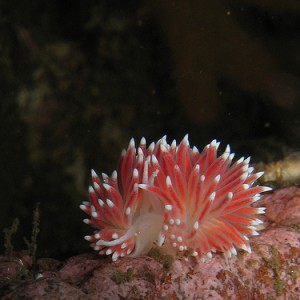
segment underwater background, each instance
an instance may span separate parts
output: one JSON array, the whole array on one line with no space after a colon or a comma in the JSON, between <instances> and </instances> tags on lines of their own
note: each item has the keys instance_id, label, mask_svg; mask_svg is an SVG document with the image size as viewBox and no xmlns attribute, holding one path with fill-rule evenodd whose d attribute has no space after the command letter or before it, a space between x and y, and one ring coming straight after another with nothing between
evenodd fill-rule
<instances>
[{"instance_id":1,"label":"underwater background","mask_svg":"<svg viewBox=\"0 0 300 300\"><path fill-rule=\"evenodd\" d=\"M300 151L300 4L297 0L277 1L257 0L149 1L90 1L86 3L75 3L71 1L36 1L24 2L1 0L0 5L0 138L0 229L9 228L16 217L21 221L13 242L15 250L27 249L24 237L30 238L34 208L40 202L40 230L38 238L38 256L51 256L62 257L86 251L90 248L83 236L91 231L81 220L87 216L78 208L81 202L88 199L87 189L90 182L90 169L110 174L117 166L121 150L126 148L131 137L137 140L144 136L149 144L166 134L170 143L174 138L180 141L187 132L192 144L201 149L214 138L221 140L221 150L229 143L239 155L251 156L253 162L273 162L290 153ZM1 252L4 251L4 234L0 239Z\"/></svg>"}]
</instances>

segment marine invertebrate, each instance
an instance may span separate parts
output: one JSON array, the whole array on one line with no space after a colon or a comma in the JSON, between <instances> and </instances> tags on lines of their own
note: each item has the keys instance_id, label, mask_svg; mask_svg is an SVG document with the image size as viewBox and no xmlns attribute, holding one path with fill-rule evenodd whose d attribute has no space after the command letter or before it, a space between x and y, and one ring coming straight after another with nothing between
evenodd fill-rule
<instances>
[{"instance_id":1,"label":"marine invertebrate","mask_svg":"<svg viewBox=\"0 0 300 300\"><path fill-rule=\"evenodd\" d=\"M118 171L114 171L111 177L104 174L102 182L93 170L92 172L93 186L89 187L90 202L84 202L80 208L92 218L83 220L97 229L94 234L86 237L93 247L102 254L113 254L112 259L116 260L119 256L130 254L134 256L146 253L154 243L164 247L169 251L176 249L180 251L191 249L194 256L212 256L212 251L221 251L230 256L237 253L235 248L241 248L247 251L251 251L247 235L257 235L257 226L263 222L256 215L264 213L264 208L254 208L250 204L260 199L260 193L271 189L267 187L255 186L254 182L264 173L253 173L253 168L249 166L250 158L242 158L231 164L234 156L228 145L223 155L217 156L218 143L214 140L200 153L196 147L190 148L187 134L178 146L174 140L169 146L165 137L146 148L146 140L142 139L137 150L133 139L130 142L127 151L123 150Z\"/></svg>"},{"instance_id":2,"label":"marine invertebrate","mask_svg":"<svg viewBox=\"0 0 300 300\"><path fill-rule=\"evenodd\" d=\"M282 187L299 184L300 180L300 152L294 152L284 157L282 160L272 162L268 164L259 163L258 167L264 170L264 175L260 178L260 182L264 184L270 184L271 186Z\"/></svg>"},{"instance_id":3,"label":"marine invertebrate","mask_svg":"<svg viewBox=\"0 0 300 300\"><path fill-rule=\"evenodd\" d=\"M94 170L92 170L92 176L93 186L89 187L90 202L83 202L80 208L92 217L89 219L84 219L84 222L93 226L97 229L93 235L84 237L91 242L91 246L102 254L112 255L112 259L115 260L119 257L130 254L136 256L140 254L146 253L150 250L157 238L163 223L163 210L164 206L162 200L150 193L139 188L139 184L153 184L154 173L149 169L151 156L160 151L159 147L162 140L151 144L146 150L146 141L143 137L137 150L134 141L132 138L127 150L123 150L121 156L118 171L114 171L110 177L102 173L102 182L99 178ZM153 176L149 177L152 172Z\"/></svg>"}]
</instances>

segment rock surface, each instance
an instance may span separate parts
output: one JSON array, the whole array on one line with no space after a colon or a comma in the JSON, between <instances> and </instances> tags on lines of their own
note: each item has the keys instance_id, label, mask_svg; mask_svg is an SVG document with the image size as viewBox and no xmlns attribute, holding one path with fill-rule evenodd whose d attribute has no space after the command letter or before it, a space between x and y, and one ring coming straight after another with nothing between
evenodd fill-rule
<instances>
[{"instance_id":1,"label":"rock surface","mask_svg":"<svg viewBox=\"0 0 300 300\"><path fill-rule=\"evenodd\" d=\"M300 188L292 187L276 191L264 197L258 205L267 207L265 218L266 227L259 236L251 238L252 254L240 250L237 256L226 259L220 254L215 254L212 259L207 258L204 262L198 262L192 257L172 257L153 250L149 256L145 257L131 258L125 257L113 263L110 257L101 257L94 253L81 254L70 258L63 262L48 258L38 259L34 272L28 267L28 257L19 256L9 262L4 257L0 257L0 269L1 299L130 299L261 299L300 299L300 234L299 230L300 218Z\"/></svg>"}]
</instances>

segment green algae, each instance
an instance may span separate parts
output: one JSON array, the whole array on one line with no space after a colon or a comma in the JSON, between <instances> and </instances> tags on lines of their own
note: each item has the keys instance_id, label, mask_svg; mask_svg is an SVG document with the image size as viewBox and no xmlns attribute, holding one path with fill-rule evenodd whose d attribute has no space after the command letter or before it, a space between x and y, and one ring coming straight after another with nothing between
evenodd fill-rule
<instances>
[{"instance_id":1,"label":"green algae","mask_svg":"<svg viewBox=\"0 0 300 300\"><path fill-rule=\"evenodd\" d=\"M111 276L111 278L115 283L119 285L120 284L125 282L129 282L133 279L134 275L133 274L133 270L132 268L128 268L126 272L120 271L119 271Z\"/></svg>"},{"instance_id":2,"label":"green algae","mask_svg":"<svg viewBox=\"0 0 300 300\"><path fill-rule=\"evenodd\" d=\"M10 228L6 228L3 230L4 234L4 240L5 256L7 257L8 261L10 261L12 260L13 252L14 248L12 240L13 236L17 233L19 227L19 223L20 223L18 218L15 218Z\"/></svg>"}]
</instances>

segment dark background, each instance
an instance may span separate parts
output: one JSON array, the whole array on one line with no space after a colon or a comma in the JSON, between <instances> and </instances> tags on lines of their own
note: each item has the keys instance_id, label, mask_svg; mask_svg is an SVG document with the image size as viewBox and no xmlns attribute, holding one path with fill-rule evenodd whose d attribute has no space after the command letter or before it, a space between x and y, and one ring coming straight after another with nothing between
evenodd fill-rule
<instances>
[{"instance_id":1,"label":"dark background","mask_svg":"<svg viewBox=\"0 0 300 300\"><path fill-rule=\"evenodd\" d=\"M251 155L254 162L268 162L279 159L288 153L298 151L300 143L299 113L300 108L300 5L298 1L197 0L179 1L89 1L85 2L63 1L12 1L0 0L0 7L0 185L0 230L10 227L15 217L20 218L20 228L14 240L15 250L26 249L23 236L30 237L33 209L40 202L41 230L38 240L38 256L62 257L90 249L83 236L92 230L81 221L85 216L79 209L80 201L86 201L91 168L109 174L116 168L121 150L126 147L131 136L138 140L144 135L149 143L166 134L170 143L174 138L180 140L188 132L191 143L200 149L214 138L221 140L223 150L228 142L239 155ZM0 247L3 243L3 234L0 240Z\"/></svg>"}]
</instances>

